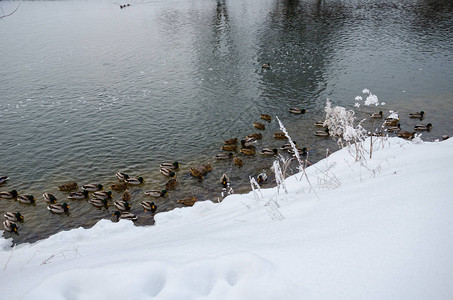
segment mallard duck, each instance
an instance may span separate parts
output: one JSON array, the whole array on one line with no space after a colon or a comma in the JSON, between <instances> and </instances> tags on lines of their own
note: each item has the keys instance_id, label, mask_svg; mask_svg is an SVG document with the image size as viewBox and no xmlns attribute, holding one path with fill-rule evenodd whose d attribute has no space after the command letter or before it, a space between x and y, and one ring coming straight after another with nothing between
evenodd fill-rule
<instances>
[{"instance_id":1,"label":"mallard duck","mask_svg":"<svg viewBox=\"0 0 453 300\"><path fill-rule=\"evenodd\" d=\"M260 115L261 119L262 119L266 121L269 121L270 122L272 118L269 114L262 114Z\"/></svg>"},{"instance_id":2,"label":"mallard duck","mask_svg":"<svg viewBox=\"0 0 453 300\"><path fill-rule=\"evenodd\" d=\"M58 189L62 191L70 191L74 190L78 188L78 186L76 182L69 182L58 186Z\"/></svg>"},{"instance_id":3,"label":"mallard duck","mask_svg":"<svg viewBox=\"0 0 453 300\"><path fill-rule=\"evenodd\" d=\"M320 137L328 137L329 135L329 131L327 127L324 131L316 131L314 135Z\"/></svg>"},{"instance_id":4,"label":"mallard duck","mask_svg":"<svg viewBox=\"0 0 453 300\"><path fill-rule=\"evenodd\" d=\"M69 211L69 207L67 203L64 203L60 204L52 204L47 206L47 209L51 212L57 214L67 213Z\"/></svg>"},{"instance_id":5,"label":"mallard duck","mask_svg":"<svg viewBox=\"0 0 453 300\"><path fill-rule=\"evenodd\" d=\"M43 196L44 200L48 203L55 204L57 200L56 196L52 195L54 194L48 193L44 193Z\"/></svg>"},{"instance_id":6,"label":"mallard duck","mask_svg":"<svg viewBox=\"0 0 453 300\"><path fill-rule=\"evenodd\" d=\"M119 210L123 211L127 211L131 209L131 206L127 201L121 200L114 202L114 206Z\"/></svg>"},{"instance_id":7,"label":"mallard duck","mask_svg":"<svg viewBox=\"0 0 453 300\"><path fill-rule=\"evenodd\" d=\"M227 145L236 145L238 140L237 138L234 138L230 139L224 140L224 144Z\"/></svg>"},{"instance_id":8,"label":"mallard duck","mask_svg":"<svg viewBox=\"0 0 453 300\"><path fill-rule=\"evenodd\" d=\"M160 164L160 168L162 168L178 170L180 166L180 163L176 161L172 163L168 162L165 162Z\"/></svg>"},{"instance_id":9,"label":"mallard duck","mask_svg":"<svg viewBox=\"0 0 453 300\"><path fill-rule=\"evenodd\" d=\"M414 138L415 134L415 132L402 131L397 134L398 136L399 137L410 140Z\"/></svg>"},{"instance_id":10,"label":"mallard duck","mask_svg":"<svg viewBox=\"0 0 453 300\"><path fill-rule=\"evenodd\" d=\"M244 148L240 150L241 153L245 155L254 155L255 153L255 149L254 147L252 148Z\"/></svg>"},{"instance_id":11,"label":"mallard duck","mask_svg":"<svg viewBox=\"0 0 453 300\"><path fill-rule=\"evenodd\" d=\"M423 119L424 117L424 113L425 115L424 111L422 111L418 112L410 113L409 116L410 118L414 118Z\"/></svg>"},{"instance_id":12,"label":"mallard duck","mask_svg":"<svg viewBox=\"0 0 453 300\"><path fill-rule=\"evenodd\" d=\"M167 190L163 189L164 190L149 190L144 192L144 194L153 197L164 197L169 194L168 193Z\"/></svg>"},{"instance_id":13,"label":"mallard duck","mask_svg":"<svg viewBox=\"0 0 453 300\"><path fill-rule=\"evenodd\" d=\"M130 177L128 174L122 172L118 172L117 171L116 176L120 181L124 181Z\"/></svg>"},{"instance_id":14,"label":"mallard duck","mask_svg":"<svg viewBox=\"0 0 453 300\"><path fill-rule=\"evenodd\" d=\"M245 140L241 140L241 144L242 148L249 148L255 146L253 145L257 143L257 140L253 138L246 138Z\"/></svg>"},{"instance_id":15,"label":"mallard duck","mask_svg":"<svg viewBox=\"0 0 453 300\"><path fill-rule=\"evenodd\" d=\"M315 127L326 127L324 125L324 121L316 121L314 124Z\"/></svg>"},{"instance_id":16,"label":"mallard duck","mask_svg":"<svg viewBox=\"0 0 453 300\"><path fill-rule=\"evenodd\" d=\"M263 171L263 172L258 175L257 178L257 182L260 184L267 181L268 180L268 176L267 176L266 172Z\"/></svg>"},{"instance_id":17,"label":"mallard duck","mask_svg":"<svg viewBox=\"0 0 453 300\"><path fill-rule=\"evenodd\" d=\"M3 223L3 224L5 231L11 232L18 233L18 228L16 224L16 223L13 222L9 220L5 220Z\"/></svg>"},{"instance_id":18,"label":"mallard duck","mask_svg":"<svg viewBox=\"0 0 453 300\"><path fill-rule=\"evenodd\" d=\"M88 202L94 206L99 208L102 207L108 207L109 205L109 203L107 199L103 198L93 198L88 201Z\"/></svg>"},{"instance_id":19,"label":"mallard duck","mask_svg":"<svg viewBox=\"0 0 453 300\"><path fill-rule=\"evenodd\" d=\"M11 199L16 198L18 194L16 190L13 190L9 192L7 191L0 192L0 198L7 199Z\"/></svg>"},{"instance_id":20,"label":"mallard duck","mask_svg":"<svg viewBox=\"0 0 453 300\"><path fill-rule=\"evenodd\" d=\"M278 153L278 149L274 148L274 149L267 148L263 148L260 152L261 155L277 155Z\"/></svg>"},{"instance_id":21,"label":"mallard duck","mask_svg":"<svg viewBox=\"0 0 453 300\"><path fill-rule=\"evenodd\" d=\"M246 139L253 139L257 140L262 139L262 134L260 133L254 133L249 135L248 136L247 134Z\"/></svg>"},{"instance_id":22,"label":"mallard duck","mask_svg":"<svg viewBox=\"0 0 453 300\"><path fill-rule=\"evenodd\" d=\"M175 187L178 183L177 179L176 178L172 178L166 183L165 187L167 191L168 190Z\"/></svg>"},{"instance_id":23,"label":"mallard duck","mask_svg":"<svg viewBox=\"0 0 453 300\"><path fill-rule=\"evenodd\" d=\"M22 221L24 220L23 214L22 216L20 212L6 212L4 215L5 219L6 219L13 222Z\"/></svg>"},{"instance_id":24,"label":"mallard duck","mask_svg":"<svg viewBox=\"0 0 453 300\"><path fill-rule=\"evenodd\" d=\"M398 122L399 124L399 119L390 118L386 118L384 122L384 126L388 127L391 126L397 126Z\"/></svg>"},{"instance_id":25,"label":"mallard duck","mask_svg":"<svg viewBox=\"0 0 453 300\"><path fill-rule=\"evenodd\" d=\"M10 179L9 178L8 176L7 176L0 176L0 184L2 184Z\"/></svg>"},{"instance_id":26,"label":"mallard duck","mask_svg":"<svg viewBox=\"0 0 453 300\"><path fill-rule=\"evenodd\" d=\"M157 209L157 207L154 202L150 201L142 201L140 204L144 209L145 212L150 211L152 212L150 213L155 213Z\"/></svg>"},{"instance_id":27,"label":"mallard duck","mask_svg":"<svg viewBox=\"0 0 453 300\"><path fill-rule=\"evenodd\" d=\"M414 130L419 131L430 131L432 128L432 124L430 123L426 124L418 124L414 126Z\"/></svg>"},{"instance_id":28,"label":"mallard duck","mask_svg":"<svg viewBox=\"0 0 453 300\"><path fill-rule=\"evenodd\" d=\"M220 183L225 186L228 182L229 184L229 179L227 175L225 174L223 174L220 179Z\"/></svg>"},{"instance_id":29,"label":"mallard duck","mask_svg":"<svg viewBox=\"0 0 453 300\"><path fill-rule=\"evenodd\" d=\"M222 150L227 151L237 151L238 147L235 145L223 145L221 148Z\"/></svg>"},{"instance_id":30,"label":"mallard duck","mask_svg":"<svg viewBox=\"0 0 453 300\"><path fill-rule=\"evenodd\" d=\"M160 169L160 173L165 176L173 178L176 174L172 169L164 168L161 167Z\"/></svg>"},{"instance_id":31,"label":"mallard duck","mask_svg":"<svg viewBox=\"0 0 453 300\"><path fill-rule=\"evenodd\" d=\"M254 127L260 130L265 130L265 125L262 123L258 122L254 122L253 125Z\"/></svg>"},{"instance_id":32,"label":"mallard duck","mask_svg":"<svg viewBox=\"0 0 453 300\"><path fill-rule=\"evenodd\" d=\"M277 132L273 134L273 137L277 139L287 139L287 137L284 132Z\"/></svg>"},{"instance_id":33,"label":"mallard duck","mask_svg":"<svg viewBox=\"0 0 453 300\"><path fill-rule=\"evenodd\" d=\"M372 119L378 118L382 118L383 116L383 112L381 111L378 112L380 113L373 113L371 116Z\"/></svg>"},{"instance_id":34,"label":"mallard duck","mask_svg":"<svg viewBox=\"0 0 453 300\"><path fill-rule=\"evenodd\" d=\"M139 185L143 183L144 183L144 179L141 177L136 178L132 177L129 178L124 181L128 184L133 185Z\"/></svg>"},{"instance_id":35,"label":"mallard duck","mask_svg":"<svg viewBox=\"0 0 453 300\"><path fill-rule=\"evenodd\" d=\"M270 63L266 63L262 65L262 69L270 69L271 66Z\"/></svg>"},{"instance_id":36,"label":"mallard duck","mask_svg":"<svg viewBox=\"0 0 453 300\"><path fill-rule=\"evenodd\" d=\"M215 159L219 160L223 160L232 158L233 157L233 153L229 152L230 153L221 153L216 155L215 158Z\"/></svg>"},{"instance_id":37,"label":"mallard duck","mask_svg":"<svg viewBox=\"0 0 453 300\"><path fill-rule=\"evenodd\" d=\"M195 177L200 179L203 180L203 176L204 177L202 173L196 168L195 167L191 167L190 170L190 174Z\"/></svg>"},{"instance_id":38,"label":"mallard duck","mask_svg":"<svg viewBox=\"0 0 453 300\"><path fill-rule=\"evenodd\" d=\"M442 138L442 140L446 140L450 138L448 135L443 135Z\"/></svg>"},{"instance_id":39,"label":"mallard duck","mask_svg":"<svg viewBox=\"0 0 453 300\"><path fill-rule=\"evenodd\" d=\"M36 201L33 195L18 195L17 197L17 201L18 201L25 204L34 204Z\"/></svg>"},{"instance_id":40,"label":"mallard duck","mask_svg":"<svg viewBox=\"0 0 453 300\"><path fill-rule=\"evenodd\" d=\"M235 165L239 167L242 167L243 166L243 162L240 158L236 157L233 159L234 166Z\"/></svg>"},{"instance_id":41,"label":"mallard duck","mask_svg":"<svg viewBox=\"0 0 453 300\"><path fill-rule=\"evenodd\" d=\"M139 218L134 214L129 212L124 212L116 211L113 215L117 217L117 220L126 220L135 221Z\"/></svg>"},{"instance_id":42,"label":"mallard duck","mask_svg":"<svg viewBox=\"0 0 453 300\"><path fill-rule=\"evenodd\" d=\"M301 148L297 148L298 154L301 156L306 156L308 154L307 149L308 148L305 147ZM294 150L293 149L289 149L287 150L289 154L295 154Z\"/></svg>"},{"instance_id":43,"label":"mallard duck","mask_svg":"<svg viewBox=\"0 0 453 300\"><path fill-rule=\"evenodd\" d=\"M306 110L304 109L294 108L290 108L289 111L290 113L297 114L305 114L306 112Z\"/></svg>"},{"instance_id":44,"label":"mallard duck","mask_svg":"<svg viewBox=\"0 0 453 300\"><path fill-rule=\"evenodd\" d=\"M97 191L93 193L93 196L96 198L104 199L108 199L112 198L112 192L110 191Z\"/></svg>"},{"instance_id":45,"label":"mallard duck","mask_svg":"<svg viewBox=\"0 0 453 300\"><path fill-rule=\"evenodd\" d=\"M289 151L287 150L292 149L292 145L289 143L285 144L280 147L280 150L284 150ZM297 147L297 142L293 141L294 145L296 145Z\"/></svg>"},{"instance_id":46,"label":"mallard duck","mask_svg":"<svg viewBox=\"0 0 453 300\"><path fill-rule=\"evenodd\" d=\"M390 132L394 132L395 133L400 131L401 130L400 125L401 124L397 124L397 126L390 126L386 128L386 131Z\"/></svg>"},{"instance_id":47,"label":"mallard duck","mask_svg":"<svg viewBox=\"0 0 453 300\"><path fill-rule=\"evenodd\" d=\"M89 192L93 192L101 190L103 187L103 185L101 184L86 184L88 185L84 185L83 184L82 189L87 191Z\"/></svg>"},{"instance_id":48,"label":"mallard duck","mask_svg":"<svg viewBox=\"0 0 453 300\"><path fill-rule=\"evenodd\" d=\"M129 191L130 190L126 190L122 195L122 200L125 201L130 201L131 199L131 195Z\"/></svg>"},{"instance_id":49,"label":"mallard duck","mask_svg":"<svg viewBox=\"0 0 453 300\"><path fill-rule=\"evenodd\" d=\"M128 186L127 185L127 184L123 182L124 183L113 184L110 186L112 190L117 191L121 191L126 190Z\"/></svg>"},{"instance_id":50,"label":"mallard duck","mask_svg":"<svg viewBox=\"0 0 453 300\"><path fill-rule=\"evenodd\" d=\"M83 199L87 197L88 197L88 191L86 190L79 192L73 192L68 195L68 199L73 199L78 200Z\"/></svg>"},{"instance_id":51,"label":"mallard duck","mask_svg":"<svg viewBox=\"0 0 453 300\"><path fill-rule=\"evenodd\" d=\"M200 166L200 172L205 175L209 172L212 171L212 167L211 163L206 163Z\"/></svg>"},{"instance_id":52,"label":"mallard duck","mask_svg":"<svg viewBox=\"0 0 453 300\"><path fill-rule=\"evenodd\" d=\"M186 198L177 200L178 203L188 206L193 206L195 202L196 202L199 200L195 197L191 197L193 198Z\"/></svg>"}]
</instances>

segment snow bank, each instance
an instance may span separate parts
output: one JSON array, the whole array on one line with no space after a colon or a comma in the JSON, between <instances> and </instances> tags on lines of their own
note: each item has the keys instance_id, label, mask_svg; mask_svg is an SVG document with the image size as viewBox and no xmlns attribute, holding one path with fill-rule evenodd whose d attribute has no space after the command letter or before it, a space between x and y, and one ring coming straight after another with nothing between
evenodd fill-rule
<instances>
[{"instance_id":1,"label":"snow bank","mask_svg":"<svg viewBox=\"0 0 453 300\"><path fill-rule=\"evenodd\" d=\"M23 244L11 249L9 240L0 239L0 299L123 299L133 297L140 299L425 299L447 299L453 295L453 261L450 256L453 251L453 203L448 182L453 172L453 139L437 143L414 144L392 137L384 149L374 149L373 160L356 163L346 150L341 150L307 169L311 184L299 174L286 179L287 194L277 194L276 188L261 190L261 194L231 195L218 205L208 201L197 203L194 207L178 209L156 215L156 226L136 227L129 221L112 222L104 219L90 229L76 229L60 233L34 244ZM283 220L272 219L274 210L265 205L271 198L277 201Z\"/></svg>"}]
</instances>

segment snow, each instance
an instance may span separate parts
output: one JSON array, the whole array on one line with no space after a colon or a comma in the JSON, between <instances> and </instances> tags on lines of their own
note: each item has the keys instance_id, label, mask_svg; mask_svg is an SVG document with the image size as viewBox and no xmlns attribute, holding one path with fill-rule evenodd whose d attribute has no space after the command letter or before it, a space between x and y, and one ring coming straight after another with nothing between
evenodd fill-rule
<instances>
[{"instance_id":1,"label":"snow","mask_svg":"<svg viewBox=\"0 0 453 300\"><path fill-rule=\"evenodd\" d=\"M130 299L219 299L450 299L453 294L453 217L453 202L448 182L453 172L453 139L439 142L416 144L392 137L381 145L376 143L372 159L356 162L345 148L306 169L311 186L301 173L286 179L287 194L275 187L243 195L230 195L221 203L206 201L196 203L194 207L177 209L156 215L155 226L138 227L125 220L115 223L108 220L99 221L92 229L80 228L60 233L33 244L21 244L12 249L10 240L0 239L0 299ZM272 199L280 208L266 205ZM281 220L275 217L276 209L283 216Z\"/></svg>"}]
</instances>

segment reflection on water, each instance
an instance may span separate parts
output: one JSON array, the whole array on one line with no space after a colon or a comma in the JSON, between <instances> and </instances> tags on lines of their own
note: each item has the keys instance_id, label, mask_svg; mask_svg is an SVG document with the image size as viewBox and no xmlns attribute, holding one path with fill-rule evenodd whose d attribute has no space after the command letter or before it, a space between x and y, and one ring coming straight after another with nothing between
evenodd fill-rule
<instances>
[{"instance_id":1,"label":"reflection on water","mask_svg":"<svg viewBox=\"0 0 453 300\"><path fill-rule=\"evenodd\" d=\"M450 1L340 1L251 0L175 1L138 2L123 10L111 1L24 1L16 14L2 20L0 30L2 38L0 112L0 173L10 176L10 181L0 186L0 190L16 189L21 193L33 193L39 202L34 206L24 206L12 200L0 200L0 212L19 210L27 217L15 241L34 241L59 231L81 226L90 227L101 218L110 218L114 210L97 210L85 201L68 201L72 209L68 217L48 214L41 196L42 192L54 192L61 202L68 195L55 189L58 183L75 180L80 184L101 183L107 186L117 181L114 174L121 171L146 178L145 185L131 188L133 211L139 215L138 224L153 224L153 217L140 209L139 202L145 199L143 190L163 188L167 179L158 172L159 162L178 160L184 164L178 173L179 185L166 199L156 199L159 213L179 206L178 199L194 195L200 199L217 199L220 195L219 177L226 171L237 193L249 191L248 178L270 168L273 159L265 157L242 157L245 166L239 170L228 161L213 161L225 138L242 137L255 131L252 124L263 113L279 116L295 140L310 149L309 157L312 162L322 159L326 148L337 149L334 140L314 138L313 122L322 119L325 99L330 98L335 104L352 108L354 98L365 86L387 103L387 109L398 110L403 117L411 111L427 111L426 122L434 123L434 129L422 136L429 141L452 132L453 99L452 24L453 6ZM277 147L284 143L271 138L274 132L280 131L274 119L268 126L256 148ZM214 169L202 183L188 175L190 166L212 161ZM287 110L294 106L308 109L306 115L292 115ZM409 130L415 121L402 118L402 128ZM0 7L6 11L15 3L2 1ZM270 71L260 68L263 63L271 63ZM115 201L121 197L121 193L114 193Z\"/></svg>"}]
</instances>

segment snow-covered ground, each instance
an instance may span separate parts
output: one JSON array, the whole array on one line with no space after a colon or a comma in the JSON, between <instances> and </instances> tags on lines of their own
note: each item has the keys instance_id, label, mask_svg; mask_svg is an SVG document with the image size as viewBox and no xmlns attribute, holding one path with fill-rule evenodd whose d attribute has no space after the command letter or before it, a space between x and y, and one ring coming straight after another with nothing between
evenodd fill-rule
<instances>
[{"instance_id":1,"label":"snow-covered ground","mask_svg":"<svg viewBox=\"0 0 453 300\"><path fill-rule=\"evenodd\" d=\"M453 295L453 197L449 183L453 177L453 139L440 142L416 144L392 137L384 149L375 149L372 160L356 163L345 149L306 169L315 194L306 179L299 174L286 179L287 194L274 188L244 195L231 195L218 205L205 200L190 208L177 209L156 215L156 226L136 227L129 221L112 222L104 219L90 229L77 229L60 233L34 244L22 244L13 249L10 240L0 239L0 299L193 299L451 299ZM281 206L276 210L265 204L272 198Z\"/></svg>"}]
</instances>

